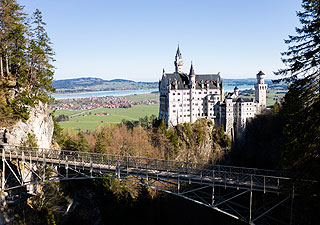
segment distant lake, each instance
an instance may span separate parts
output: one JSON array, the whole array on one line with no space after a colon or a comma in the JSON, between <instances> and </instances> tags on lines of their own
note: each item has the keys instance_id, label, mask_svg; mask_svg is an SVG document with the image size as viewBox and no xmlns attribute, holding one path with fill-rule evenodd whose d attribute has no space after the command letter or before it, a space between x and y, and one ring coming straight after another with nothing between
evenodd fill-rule
<instances>
[{"instance_id":1,"label":"distant lake","mask_svg":"<svg viewBox=\"0 0 320 225\"><path fill-rule=\"evenodd\" d=\"M56 99L67 99L82 98L95 97L114 96L125 96L139 94L145 94L153 92L158 91L158 89L150 89L146 90L126 90L112 91L108 91L88 92L77 93L67 94L52 94L52 96ZM245 90L254 88L254 86L252 85L241 85L237 86L240 90ZM224 86L224 91L226 92L232 92L235 86Z\"/></svg>"},{"instance_id":2,"label":"distant lake","mask_svg":"<svg viewBox=\"0 0 320 225\"><path fill-rule=\"evenodd\" d=\"M253 89L254 87L254 85L239 85L237 86L239 90L244 90ZM230 92L234 91L235 86L224 86L224 91L226 92Z\"/></svg>"},{"instance_id":3,"label":"distant lake","mask_svg":"<svg viewBox=\"0 0 320 225\"><path fill-rule=\"evenodd\" d=\"M153 92L158 91L158 89L150 89L146 90L127 90L111 91L107 91L89 92L76 93L68 94L52 94L51 96L55 98L56 99L81 98L95 97L114 96L123 96L139 94L145 94Z\"/></svg>"}]
</instances>

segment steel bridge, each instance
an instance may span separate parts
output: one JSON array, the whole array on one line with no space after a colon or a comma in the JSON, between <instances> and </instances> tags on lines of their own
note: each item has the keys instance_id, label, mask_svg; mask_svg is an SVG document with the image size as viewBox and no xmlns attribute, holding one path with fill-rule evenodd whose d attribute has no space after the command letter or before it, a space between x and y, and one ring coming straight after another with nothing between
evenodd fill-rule
<instances>
[{"instance_id":1,"label":"steel bridge","mask_svg":"<svg viewBox=\"0 0 320 225\"><path fill-rule=\"evenodd\" d=\"M36 185L43 182L59 181L76 179L109 178L122 179L140 184L178 196L211 208L232 217L251 224L264 224L266 219L275 221L279 224L291 224L290 211L288 215L288 220L284 222L276 219L272 214L273 209L282 204L292 205L294 193L293 180L284 173L286 172L260 169L197 163L115 155L73 151L13 146L0 146L0 152L2 160L1 175L1 192L9 192L17 188L26 187L31 192Z\"/></svg>"}]
</instances>

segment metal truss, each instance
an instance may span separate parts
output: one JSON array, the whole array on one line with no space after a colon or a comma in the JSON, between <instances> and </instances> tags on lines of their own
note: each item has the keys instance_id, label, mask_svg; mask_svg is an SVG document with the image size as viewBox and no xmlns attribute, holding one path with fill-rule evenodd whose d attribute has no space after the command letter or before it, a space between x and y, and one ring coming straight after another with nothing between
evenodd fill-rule
<instances>
[{"instance_id":1,"label":"metal truss","mask_svg":"<svg viewBox=\"0 0 320 225\"><path fill-rule=\"evenodd\" d=\"M0 151L2 162L1 191L7 191L26 186L31 194L32 188L39 183L65 180L110 178L121 179L147 186L164 192L172 194L211 208L234 218L252 224L257 224L267 218L274 220L279 224L288 224L277 220L272 215L272 210L282 204L287 204L294 199L293 181L282 171L265 170L250 168L226 166L145 158L71 151L23 147L19 146L1 146Z\"/></svg>"}]
</instances>

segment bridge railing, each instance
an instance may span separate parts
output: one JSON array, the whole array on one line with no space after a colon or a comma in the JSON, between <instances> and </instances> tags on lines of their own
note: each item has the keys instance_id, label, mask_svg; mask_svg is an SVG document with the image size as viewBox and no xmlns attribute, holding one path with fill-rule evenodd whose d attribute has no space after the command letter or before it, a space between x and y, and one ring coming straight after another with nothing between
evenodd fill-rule
<instances>
[{"instance_id":1,"label":"bridge railing","mask_svg":"<svg viewBox=\"0 0 320 225\"><path fill-rule=\"evenodd\" d=\"M121 168L128 171L128 169L138 171L154 171L158 174L163 172L172 176L193 178L215 182L242 185L255 187L260 189L265 188L277 189L281 186L285 186L290 182L290 178L286 178L286 173L282 171L267 170L261 169L240 167L226 166L210 164L188 162L168 160L139 157L116 155L85 152L62 150L35 148L16 146L0 146L0 148L3 148L5 153L5 157L15 157L24 158L25 161L31 160L41 162L60 164L66 164L78 166L98 168ZM2 149L0 152L2 155Z\"/></svg>"}]
</instances>

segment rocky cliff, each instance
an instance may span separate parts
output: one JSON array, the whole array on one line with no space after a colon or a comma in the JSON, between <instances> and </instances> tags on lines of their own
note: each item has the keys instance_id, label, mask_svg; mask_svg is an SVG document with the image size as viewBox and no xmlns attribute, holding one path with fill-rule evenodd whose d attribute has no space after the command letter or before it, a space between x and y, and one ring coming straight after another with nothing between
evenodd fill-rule
<instances>
[{"instance_id":1,"label":"rocky cliff","mask_svg":"<svg viewBox=\"0 0 320 225\"><path fill-rule=\"evenodd\" d=\"M54 126L53 120L50 112L49 112L47 104L42 104L41 102L34 107L30 109L30 115L28 120L24 122L21 120L9 127L0 127L0 145L4 144L13 145L19 145L24 144L29 145L30 139L36 143L37 147L46 148L50 148L51 145Z\"/></svg>"}]
</instances>

